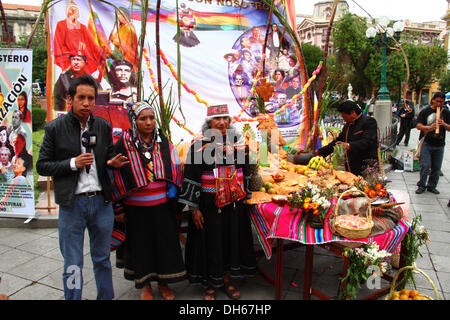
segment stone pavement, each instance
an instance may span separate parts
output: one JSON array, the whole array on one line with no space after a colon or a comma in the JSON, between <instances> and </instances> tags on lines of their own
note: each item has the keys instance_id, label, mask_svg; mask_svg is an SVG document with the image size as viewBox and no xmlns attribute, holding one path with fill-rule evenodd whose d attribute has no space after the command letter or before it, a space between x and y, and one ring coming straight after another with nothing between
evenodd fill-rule
<instances>
[{"instance_id":1,"label":"stone pavement","mask_svg":"<svg viewBox=\"0 0 450 320\"><path fill-rule=\"evenodd\" d=\"M57 215L45 215L48 210L40 210L40 218L27 224L21 219L0 219L0 276L2 280L0 284L0 293L9 295L11 300L63 300L62 276L63 260L59 251L58 232L56 227ZM388 176L392 181L389 187L395 190L408 190L411 202L411 216L422 214L423 224L430 233L431 242L421 249L422 256L416 262L417 267L425 271L437 287L441 299L450 299L450 210L447 206L450 196L450 134L447 134L447 143L445 157L442 169L444 175L440 180L438 187L441 193L437 195L427 192L421 195L415 195L418 172L402 172L388 171ZM319 247L315 249L313 280L314 287L334 297L337 293L339 274L343 266L343 261L327 251ZM302 299L303 293L304 254L306 248L301 247L284 252L283 285L282 300ZM242 299L257 300L270 300L274 298L274 288L259 274L252 278L240 280ZM115 267L115 252L111 258L113 269L113 277L116 300L138 300L140 296L139 290L135 289L133 283L123 278L123 270ZM84 249L85 257L83 299L92 300L96 298L96 290L89 250L89 243L87 235ZM192 286L187 281L170 286L176 291L176 299L191 300L202 300L202 290L197 286ZM275 272L275 255L269 260L262 256L258 260L258 267L273 276ZM420 274L416 278L419 290L434 297L431 285ZM410 147L414 147L417 141L418 131L414 129L411 134ZM37 206L47 206L47 196L44 192ZM371 291L363 286L359 296L368 295ZM229 300L220 290L217 296L218 300ZM407 148L399 145L398 149L400 154ZM260 248L255 237L255 249ZM161 300L161 296L157 293L154 298ZM381 284L388 284L383 279Z\"/></svg>"}]
</instances>

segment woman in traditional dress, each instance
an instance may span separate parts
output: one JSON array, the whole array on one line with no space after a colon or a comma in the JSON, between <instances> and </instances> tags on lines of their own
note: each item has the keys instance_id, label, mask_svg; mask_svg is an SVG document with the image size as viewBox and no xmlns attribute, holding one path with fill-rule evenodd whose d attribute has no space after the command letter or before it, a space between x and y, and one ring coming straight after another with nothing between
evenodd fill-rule
<instances>
[{"instance_id":1,"label":"woman in traditional dress","mask_svg":"<svg viewBox=\"0 0 450 320\"><path fill-rule=\"evenodd\" d=\"M141 289L141 300L153 300L151 281L157 281L162 297L166 300L174 300L174 293L167 284L181 281L187 278L177 231L175 212L173 208L177 188L181 186L182 174L182 164L174 147L156 126L155 109L146 102L139 102L131 106L129 113L131 128L124 131L121 138L115 143L115 150L127 155L130 163L117 170L111 171L111 176L113 183L113 197L116 209L123 206L125 216L126 238L124 249L124 275L127 280L134 280L136 288ZM124 220L119 214L116 220Z\"/></svg>"},{"instance_id":2,"label":"woman in traditional dress","mask_svg":"<svg viewBox=\"0 0 450 320\"><path fill-rule=\"evenodd\" d=\"M205 287L204 300L215 300L215 294L217 289L222 287L229 298L237 300L240 296L240 292L230 279L247 275L254 275L256 268L256 260L253 247L253 239L248 208L244 202L246 198L252 197L247 187L249 180L248 151L234 128L230 127L231 120L227 105L208 106L206 120L202 129L203 136L194 140L187 156L184 172L183 186L178 201L189 206L194 213L190 216L185 253L185 260L188 273L188 278L191 283L200 283ZM219 179L217 185L215 176ZM222 174L227 171L226 177ZM219 193L216 188L220 188Z\"/></svg>"}]
</instances>

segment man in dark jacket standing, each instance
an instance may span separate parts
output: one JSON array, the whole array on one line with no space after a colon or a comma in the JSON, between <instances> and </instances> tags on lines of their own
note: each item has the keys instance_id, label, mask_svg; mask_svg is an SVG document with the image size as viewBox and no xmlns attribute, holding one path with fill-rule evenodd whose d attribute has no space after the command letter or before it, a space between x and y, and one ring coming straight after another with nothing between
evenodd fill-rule
<instances>
[{"instance_id":1,"label":"man in dark jacket standing","mask_svg":"<svg viewBox=\"0 0 450 320\"><path fill-rule=\"evenodd\" d=\"M107 120L91 115L97 93L97 86L95 80L88 75L75 78L69 88L68 100L72 107L66 114L48 123L45 128L45 135L36 165L37 171L40 175L53 177L55 194L55 202L60 205L58 225L60 248L64 261L63 281L65 300L79 300L82 296L83 279L82 275L84 232L88 228L90 243L90 248L97 288L97 299L113 299L114 295L110 259L110 243L114 217L111 202L111 188L105 167L118 168L127 163L127 159L120 154L114 156L111 127Z\"/></svg>"},{"instance_id":2,"label":"man in dark jacket standing","mask_svg":"<svg viewBox=\"0 0 450 320\"><path fill-rule=\"evenodd\" d=\"M348 100L339 105L338 110L346 124L337 138L329 144L317 150L316 153L321 156L327 156L332 153L335 145L340 143L346 151L346 170L351 172L356 175L361 175L365 168L367 160L372 160L377 161L378 138L377 127L377 123L374 118L363 115L360 107L354 101Z\"/></svg>"},{"instance_id":3,"label":"man in dark jacket standing","mask_svg":"<svg viewBox=\"0 0 450 320\"><path fill-rule=\"evenodd\" d=\"M402 105L398 111L398 115L400 119L400 125L399 132L397 138L396 145L400 145L399 144L403 138L403 136L405 136L404 145L408 146L413 119L415 114L414 109L414 107L411 102L407 100L403 100Z\"/></svg>"}]
</instances>

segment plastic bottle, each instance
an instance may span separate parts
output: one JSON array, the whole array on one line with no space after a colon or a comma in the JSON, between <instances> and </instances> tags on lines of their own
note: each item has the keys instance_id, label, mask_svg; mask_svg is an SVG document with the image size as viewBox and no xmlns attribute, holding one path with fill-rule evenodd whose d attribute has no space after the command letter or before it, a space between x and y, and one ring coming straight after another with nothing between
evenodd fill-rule
<instances>
[{"instance_id":1,"label":"plastic bottle","mask_svg":"<svg viewBox=\"0 0 450 320\"><path fill-rule=\"evenodd\" d=\"M264 131L264 133L262 133L262 140L260 144L259 151L259 165L263 167L267 167L269 166L268 161L268 152L267 139L267 135Z\"/></svg>"}]
</instances>

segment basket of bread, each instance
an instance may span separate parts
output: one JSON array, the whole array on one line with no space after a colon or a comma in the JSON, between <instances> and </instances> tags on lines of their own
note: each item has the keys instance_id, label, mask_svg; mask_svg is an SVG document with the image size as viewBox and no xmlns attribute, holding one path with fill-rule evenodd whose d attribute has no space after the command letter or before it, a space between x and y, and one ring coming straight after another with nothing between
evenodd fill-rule
<instances>
[{"instance_id":1,"label":"basket of bread","mask_svg":"<svg viewBox=\"0 0 450 320\"><path fill-rule=\"evenodd\" d=\"M372 230L374 224L372 218L372 209L371 205L370 200L364 192L356 189L350 189L343 192L339 197L336 204L334 221L333 222L333 226L336 232L340 235L346 238L351 239L358 239L365 238L369 236ZM339 214L339 209L342 198L346 195L350 194L354 195L355 193L359 193L365 196L367 200L368 208L366 211L366 216L363 216L355 212L351 212L345 211L344 214Z\"/></svg>"}]
</instances>

